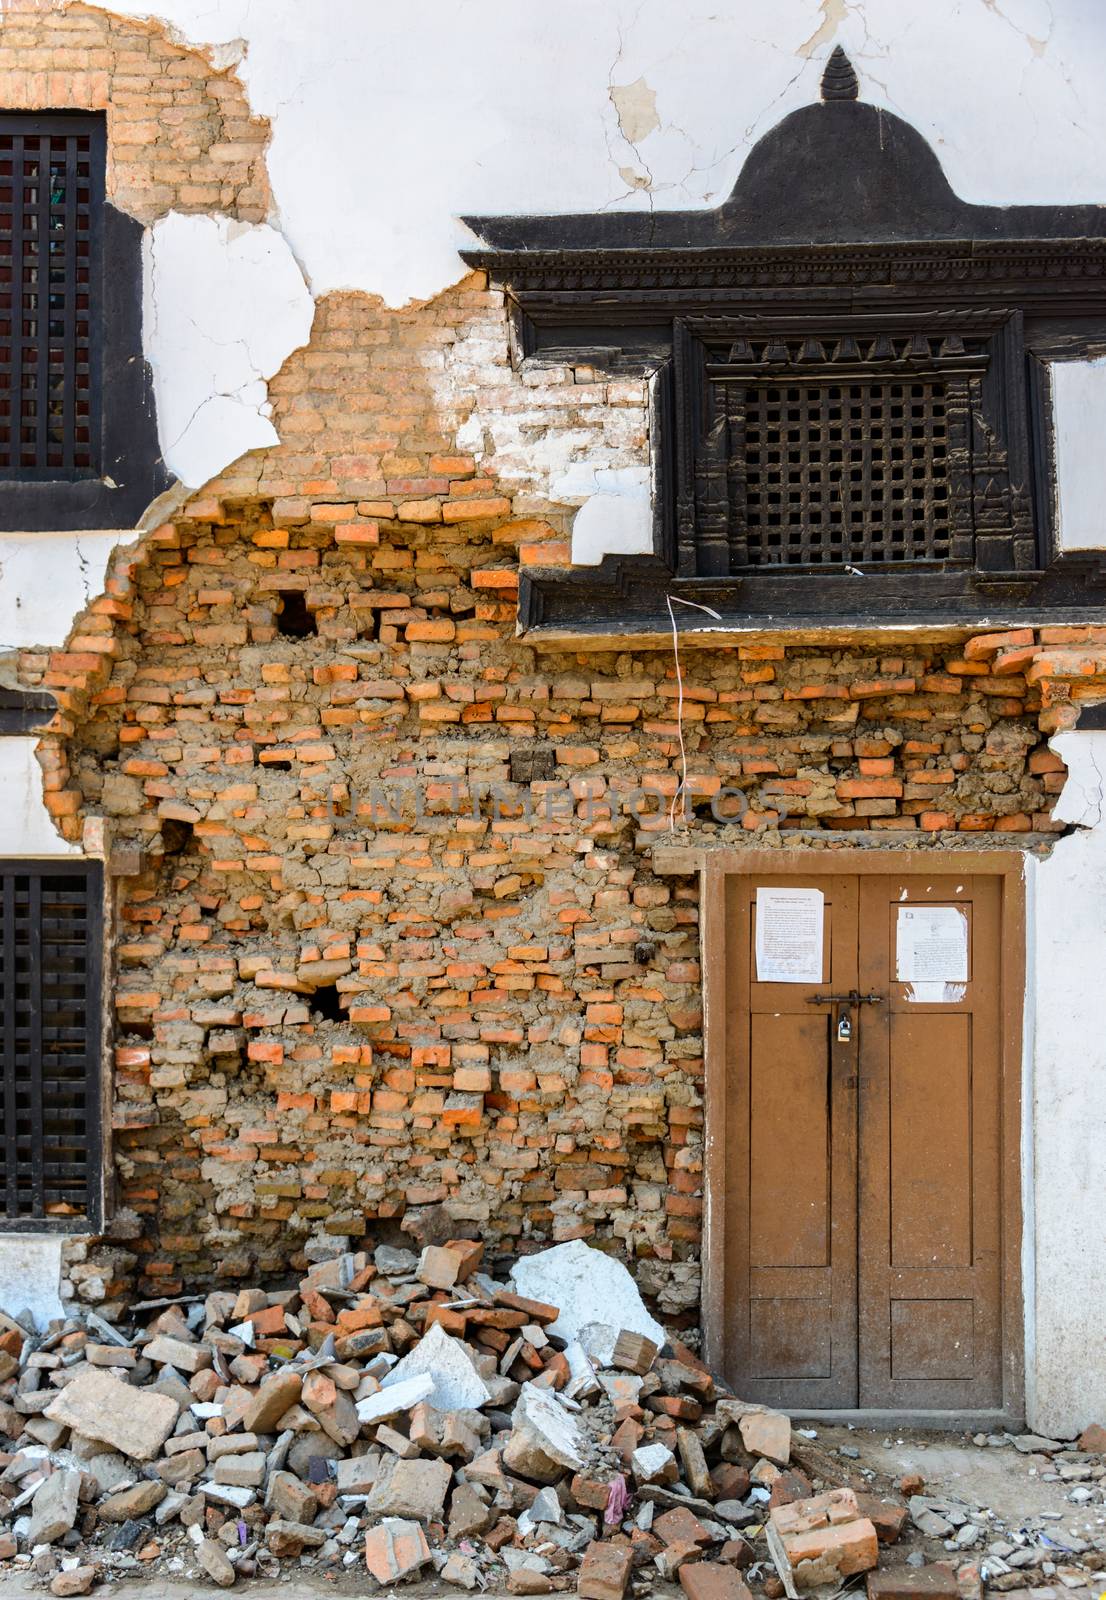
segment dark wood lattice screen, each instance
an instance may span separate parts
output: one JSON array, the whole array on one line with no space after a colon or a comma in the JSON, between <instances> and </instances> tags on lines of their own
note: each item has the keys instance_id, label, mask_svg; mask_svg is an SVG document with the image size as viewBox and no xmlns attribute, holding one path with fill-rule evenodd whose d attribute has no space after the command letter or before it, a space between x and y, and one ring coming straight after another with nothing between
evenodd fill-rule
<instances>
[{"instance_id":1,"label":"dark wood lattice screen","mask_svg":"<svg viewBox=\"0 0 1106 1600\"><path fill-rule=\"evenodd\" d=\"M747 558L751 566L942 560L950 555L945 386L939 381L890 381L847 384L796 384L752 386L742 391Z\"/></svg>"},{"instance_id":2,"label":"dark wood lattice screen","mask_svg":"<svg viewBox=\"0 0 1106 1600\"><path fill-rule=\"evenodd\" d=\"M762 331L764 317L734 320L710 319L702 341L682 327L676 344L680 478L677 494L677 568L681 576L819 572L923 566L997 571L1029 569L1036 554L1023 429L1003 409L1005 374L1015 365L1010 318L994 310L972 314L918 313L912 328L885 327L886 317L857 318L834 334L810 331L805 318L781 318L781 331ZM1016 446L1017 478L1011 474L1009 440ZM720 324L734 331L723 340L714 331Z\"/></svg>"},{"instance_id":3,"label":"dark wood lattice screen","mask_svg":"<svg viewBox=\"0 0 1106 1600\"><path fill-rule=\"evenodd\" d=\"M99 474L101 244L105 146L103 118L95 116L4 116L0 116L0 478L69 480Z\"/></svg>"},{"instance_id":4,"label":"dark wood lattice screen","mask_svg":"<svg viewBox=\"0 0 1106 1600\"><path fill-rule=\"evenodd\" d=\"M0 862L0 1013L3 1072L3 1115L0 1139L0 1226L64 1227L74 1217L98 1226L100 1210L100 1049L99 1040L101 949L100 869L49 863Z\"/></svg>"}]
</instances>

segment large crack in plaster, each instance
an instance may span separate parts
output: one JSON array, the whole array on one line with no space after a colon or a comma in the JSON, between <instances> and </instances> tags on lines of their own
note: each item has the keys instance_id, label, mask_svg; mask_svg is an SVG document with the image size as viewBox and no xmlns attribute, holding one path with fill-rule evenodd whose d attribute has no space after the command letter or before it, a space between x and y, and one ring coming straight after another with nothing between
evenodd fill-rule
<instances>
[{"instance_id":1,"label":"large crack in plaster","mask_svg":"<svg viewBox=\"0 0 1106 1600\"><path fill-rule=\"evenodd\" d=\"M208 0L161 0L156 13L196 47L234 54L253 109L273 124L267 160L282 229L317 294L348 289L380 295L392 307L427 300L458 279L456 248L468 240L457 218L469 212L570 211L716 204L730 190L748 145L779 117L816 97L818 71L832 41L843 43L863 74L866 93L903 115L937 143L955 189L970 200L1001 204L1090 200L1102 197L1099 152L1106 128L1088 22L1060 17L1052 27L1044 0L934 0L924 18L894 0L786 0L763 15L733 1L696 0L676 13L658 0L621 0L598 16L580 0L568 0L537 29L515 8L488 0L511 73L488 77L479 36L461 16L445 21L423 0L405 17L365 33L351 0L333 0L325 31L289 0L215 6ZM387 158L361 163L312 158L322 149L387 150ZM410 138L394 140L400 95ZM151 14L151 4L116 0L119 10ZM417 71L411 68L411 36L420 37Z\"/></svg>"},{"instance_id":2,"label":"large crack in plaster","mask_svg":"<svg viewBox=\"0 0 1106 1600\"><path fill-rule=\"evenodd\" d=\"M172 212L147 233L144 250L144 344L153 375L164 458L181 482L197 489L243 453L280 443L271 419L267 382L309 338L316 306L285 238L269 225L240 225L225 217L184 216Z\"/></svg>"}]
</instances>

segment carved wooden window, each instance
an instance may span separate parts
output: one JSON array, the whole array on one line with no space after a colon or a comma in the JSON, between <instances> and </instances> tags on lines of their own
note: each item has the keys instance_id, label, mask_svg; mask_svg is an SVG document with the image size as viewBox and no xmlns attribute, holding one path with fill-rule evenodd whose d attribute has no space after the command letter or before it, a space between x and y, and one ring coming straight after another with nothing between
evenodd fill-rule
<instances>
[{"instance_id":1,"label":"carved wooden window","mask_svg":"<svg viewBox=\"0 0 1106 1600\"><path fill-rule=\"evenodd\" d=\"M1025 463L1025 382L1017 383L1020 318L986 311L967 321L961 314L928 314L895 325L886 317L845 319L832 327L793 317L762 333L768 318L685 324L678 347L677 403L685 410L678 513L679 568L682 575L717 576L780 569L871 569L925 563L1011 571L1033 567L1035 556ZM1020 471L1012 478L1012 452Z\"/></svg>"},{"instance_id":2,"label":"carved wooden window","mask_svg":"<svg viewBox=\"0 0 1106 1600\"><path fill-rule=\"evenodd\" d=\"M948 396L944 382L918 380L878 383L787 383L729 386L722 398L730 429L744 441L745 560L752 566L795 565L873 561L945 560L952 552L949 499Z\"/></svg>"},{"instance_id":3,"label":"carved wooden window","mask_svg":"<svg viewBox=\"0 0 1106 1600\"><path fill-rule=\"evenodd\" d=\"M10 480L72 480L99 474L101 319L100 289L105 142L102 116L60 115L47 116L0 115L0 477Z\"/></svg>"},{"instance_id":4,"label":"carved wooden window","mask_svg":"<svg viewBox=\"0 0 1106 1600\"><path fill-rule=\"evenodd\" d=\"M96 1227L101 1217L100 1089L101 876L95 864L0 862L0 1168L0 1229L63 1229L79 1222Z\"/></svg>"}]
</instances>

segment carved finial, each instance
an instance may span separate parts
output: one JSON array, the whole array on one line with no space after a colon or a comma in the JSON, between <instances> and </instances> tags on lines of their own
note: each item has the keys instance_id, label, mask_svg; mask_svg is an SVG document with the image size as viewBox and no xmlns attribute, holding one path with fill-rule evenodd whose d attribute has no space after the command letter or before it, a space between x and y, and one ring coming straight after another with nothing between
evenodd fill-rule
<instances>
[{"instance_id":1,"label":"carved finial","mask_svg":"<svg viewBox=\"0 0 1106 1600\"><path fill-rule=\"evenodd\" d=\"M838 45L833 50L828 60L821 82L821 97L823 101L845 101L857 99L859 90L858 80L852 65L842 47Z\"/></svg>"}]
</instances>

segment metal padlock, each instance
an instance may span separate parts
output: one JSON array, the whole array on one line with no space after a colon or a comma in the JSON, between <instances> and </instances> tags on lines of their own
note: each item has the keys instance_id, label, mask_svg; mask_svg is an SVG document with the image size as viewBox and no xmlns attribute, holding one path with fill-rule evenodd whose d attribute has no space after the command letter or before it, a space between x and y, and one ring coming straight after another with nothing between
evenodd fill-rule
<instances>
[{"instance_id":1,"label":"metal padlock","mask_svg":"<svg viewBox=\"0 0 1106 1600\"><path fill-rule=\"evenodd\" d=\"M837 1026L837 1043L848 1044L852 1039L852 1024L850 1011L846 1008L842 1008L839 1014Z\"/></svg>"}]
</instances>

